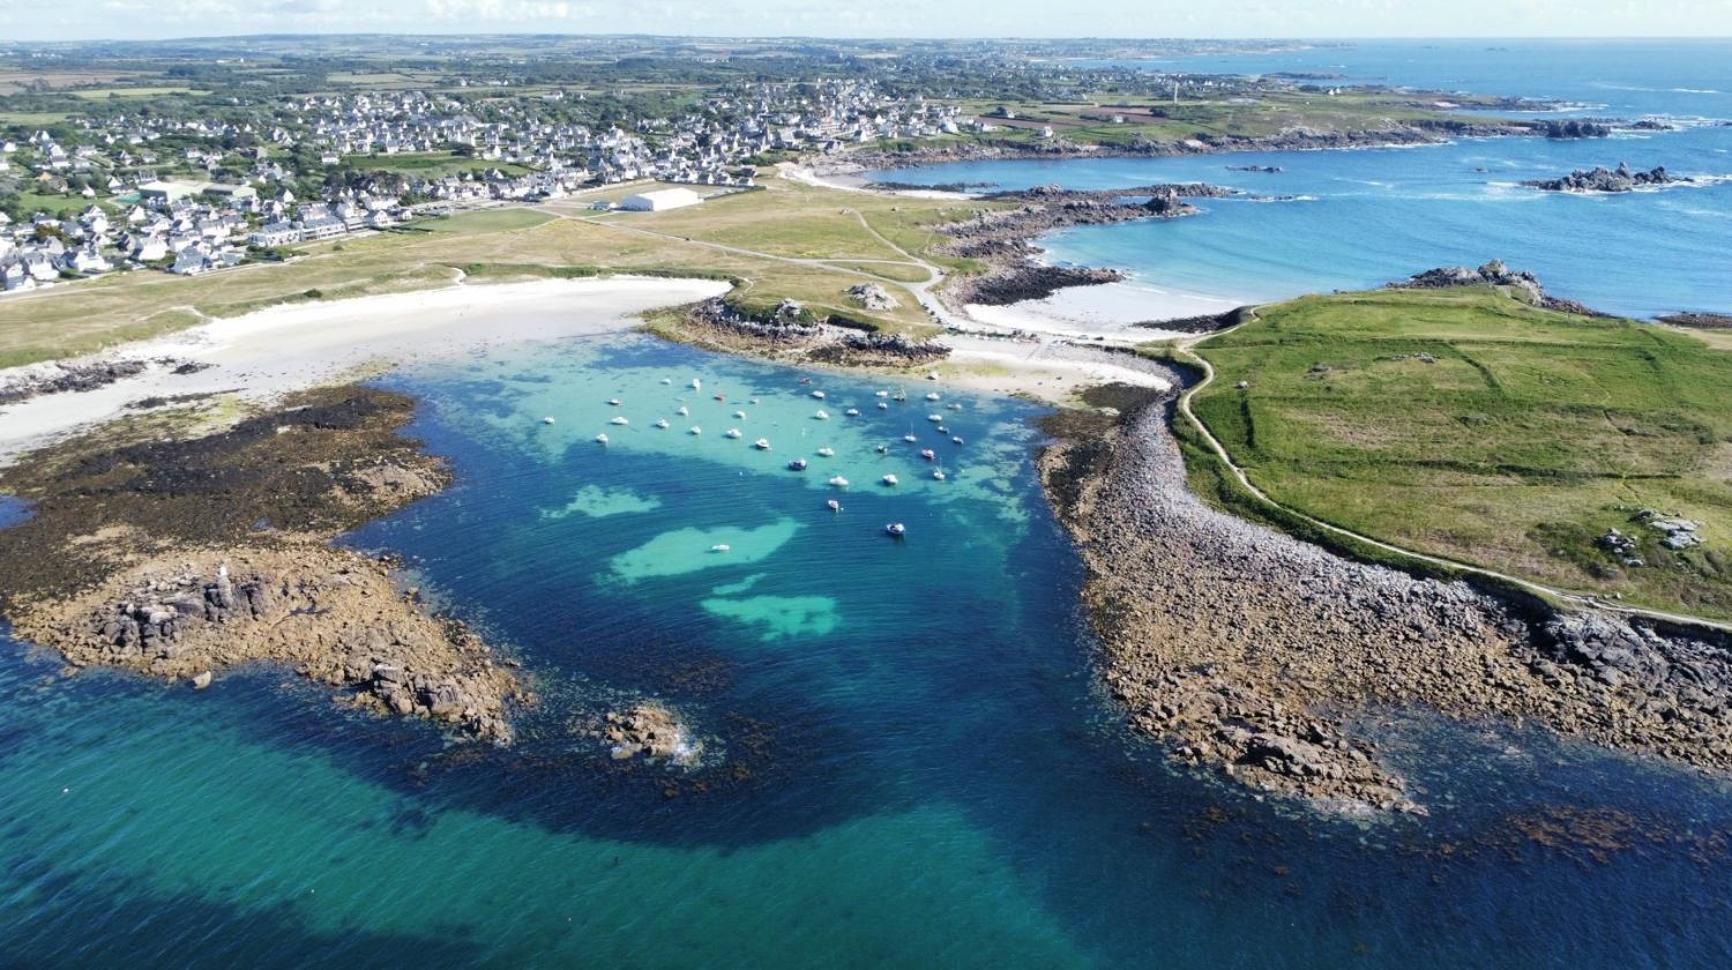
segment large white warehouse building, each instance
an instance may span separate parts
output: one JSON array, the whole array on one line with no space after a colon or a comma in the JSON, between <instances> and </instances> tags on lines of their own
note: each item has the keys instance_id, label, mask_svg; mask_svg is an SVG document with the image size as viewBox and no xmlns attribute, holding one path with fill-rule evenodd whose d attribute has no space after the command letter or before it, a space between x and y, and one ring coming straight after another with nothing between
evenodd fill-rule
<instances>
[{"instance_id":1,"label":"large white warehouse building","mask_svg":"<svg viewBox=\"0 0 1732 970\"><path fill-rule=\"evenodd\" d=\"M621 209L629 211L663 211L697 204L703 201L703 197L691 189L677 187L649 191L628 196L619 203Z\"/></svg>"}]
</instances>

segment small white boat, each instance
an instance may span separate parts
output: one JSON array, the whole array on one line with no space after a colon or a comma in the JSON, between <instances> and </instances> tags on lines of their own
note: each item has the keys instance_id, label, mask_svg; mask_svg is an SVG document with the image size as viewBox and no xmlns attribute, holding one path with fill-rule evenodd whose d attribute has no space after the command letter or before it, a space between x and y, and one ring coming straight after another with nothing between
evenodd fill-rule
<instances>
[{"instance_id":1,"label":"small white boat","mask_svg":"<svg viewBox=\"0 0 1732 970\"><path fill-rule=\"evenodd\" d=\"M889 486L895 486L899 484L899 480L895 474L886 474L881 479L882 484Z\"/></svg>"},{"instance_id":2,"label":"small white boat","mask_svg":"<svg viewBox=\"0 0 1732 970\"><path fill-rule=\"evenodd\" d=\"M688 431L689 434L694 435L702 435L702 430L700 426L694 425Z\"/></svg>"},{"instance_id":3,"label":"small white boat","mask_svg":"<svg viewBox=\"0 0 1732 970\"><path fill-rule=\"evenodd\" d=\"M769 450L771 446L769 441L764 438L758 438L753 443L753 447L759 450Z\"/></svg>"},{"instance_id":4,"label":"small white boat","mask_svg":"<svg viewBox=\"0 0 1732 970\"><path fill-rule=\"evenodd\" d=\"M885 526L885 533L894 538L900 538L904 536L906 532L906 526L902 523L891 523Z\"/></svg>"},{"instance_id":5,"label":"small white boat","mask_svg":"<svg viewBox=\"0 0 1732 970\"><path fill-rule=\"evenodd\" d=\"M693 378L690 382L689 386L694 390L701 389L701 380L697 378Z\"/></svg>"},{"instance_id":6,"label":"small white boat","mask_svg":"<svg viewBox=\"0 0 1732 970\"><path fill-rule=\"evenodd\" d=\"M941 424L936 426L935 430L941 434L948 434L948 429L943 425Z\"/></svg>"},{"instance_id":7,"label":"small white boat","mask_svg":"<svg viewBox=\"0 0 1732 970\"><path fill-rule=\"evenodd\" d=\"M814 415L815 420L828 420L830 416L825 410L819 409Z\"/></svg>"},{"instance_id":8,"label":"small white boat","mask_svg":"<svg viewBox=\"0 0 1732 970\"><path fill-rule=\"evenodd\" d=\"M898 402L905 402L907 398L905 392L899 391L894 395L894 399Z\"/></svg>"},{"instance_id":9,"label":"small white boat","mask_svg":"<svg viewBox=\"0 0 1732 970\"><path fill-rule=\"evenodd\" d=\"M918 438L914 435L910 433L904 436L903 440L906 442L911 443L918 441Z\"/></svg>"},{"instance_id":10,"label":"small white boat","mask_svg":"<svg viewBox=\"0 0 1732 970\"><path fill-rule=\"evenodd\" d=\"M879 390L875 392L875 396L879 398L885 398L889 397L889 392L885 390Z\"/></svg>"},{"instance_id":11,"label":"small white boat","mask_svg":"<svg viewBox=\"0 0 1732 970\"><path fill-rule=\"evenodd\" d=\"M957 445L964 445L964 439L959 436L953 436L951 440Z\"/></svg>"},{"instance_id":12,"label":"small white boat","mask_svg":"<svg viewBox=\"0 0 1732 970\"><path fill-rule=\"evenodd\" d=\"M555 423L555 418L551 416L546 416L541 419L541 423L545 425L551 425Z\"/></svg>"},{"instance_id":13,"label":"small white boat","mask_svg":"<svg viewBox=\"0 0 1732 970\"><path fill-rule=\"evenodd\" d=\"M883 444L876 445L875 451L879 454L886 454L888 451L888 446Z\"/></svg>"},{"instance_id":14,"label":"small white boat","mask_svg":"<svg viewBox=\"0 0 1732 970\"><path fill-rule=\"evenodd\" d=\"M744 420L747 416L745 412L736 410L733 414L733 418L740 420Z\"/></svg>"},{"instance_id":15,"label":"small white boat","mask_svg":"<svg viewBox=\"0 0 1732 970\"><path fill-rule=\"evenodd\" d=\"M952 403L948 405L949 410L958 411L964 410L961 403Z\"/></svg>"},{"instance_id":16,"label":"small white boat","mask_svg":"<svg viewBox=\"0 0 1732 970\"><path fill-rule=\"evenodd\" d=\"M730 428L725 434L726 437L730 439L737 439L742 437L742 432L736 428Z\"/></svg>"},{"instance_id":17,"label":"small white boat","mask_svg":"<svg viewBox=\"0 0 1732 970\"><path fill-rule=\"evenodd\" d=\"M928 448L920 450L920 456L924 459L930 461L935 460L935 453L932 449Z\"/></svg>"},{"instance_id":18,"label":"small white boat","mask_svg":"<svg viewBox=\"0 0 1732 970\"><path fill-rule=\"evenodd\" d=\"M849 417L856 417L860 415L859 409L850 407L845 411L845 415Z\"/></svg>"},{"instance_id":19,"label":"small white boat","mask_svg":"<svg viewBox=\"0 0 1732 970\"><path fill-rule=\"evenodd\" d=\"M829 485L840 488L846 487L850 484L845 477L839 475L831 477L828 481Z\"/></svg>"},{"instance_id":20,"label":"small white boat","mask_svg":"<svg viewBox=\"0 0 1732 970\"><path fill-rule=\"evenodd\" d=\"M598 443L606 444L610 441L608 436L605 432L597 435L594 440Z\"/></svg>"},{"instance_id":21,"label":"small white boat","mask_svg":"<svg viewBox=\"0 0 1732 970\"><path fill-rule=\"evenodd\" d=\"M827 446L817 449L816 454L822 457L833 457L835 453L833 449Z\"/></svg>"},{"instance_id":22,"label":"small white boat","mask_svg":"<svg viewBox=\"0 0 1732 970\"><path fill-rule=\"evenodd\" d=\"M933 479L940 481L946 480L946 474L941 468L939 469L934 469L932 476Z\"/></svg>"},{"instance_id":23,"label":"small white boat","mask_svg":"<svg viewBox=\"0 0 1732 970\"><path fill-rule=\"evenodd\" d=\"M727 544L723 543L721 544L716 544L711 547L710 551L716 553L725 553L731 551L731 546Z\"/></svg>"},{"instance_id":24,"label":"small white boat","mask_svg":"<svg viewBox=\"0 0 1732 970\"><path fill-rule=\"evenodd\" d=\"M755 397L749 399L749 404L756 406L760 403L760 399Z\"/></svg>"},{"instance_id":25,"label":"small white boat","mask_svg":"<svg viewBox=\"0 0 1732 970\"><path fill-rule=\"evenodd\" d=\"M655 427L659 429L666 429L670 427L670 423L665 419L660 419L655 423Z\"/></svg>"},{"instance_id":26,"label":"small white boat","mask_svg":"<svg viewBox=\"0 0 1732 970\"><path fill-rule=\"evenodd\" d=\"M672 382L670 378L663 378L660 380L660 384L665 385L663 386L671 385Z\"/></svg>"},{"instance_id":27,"label":"small white boat","mask_svg":"<svg viewBox=\"0 0 1732 970\"><path fill-rule=\"evenodd\" d=\"M941 395L936 392L930 392L924 397L929 401L937 401L941 399Z\"/></svg>"},{"instance_id":28,"label":"small white boat","mask_svg":"<svg viewBox=\"0 0 1732 970\"><path fill-rule=\"evenodd\" d=\"M607 403L611 406L620 406L623 402L618 398L610 398Z\"/></svg>"},{"instance_id":29,"label":"small white boat","mask_svg":"<svg viewBox=\"0 0 1732 970\"><path fill-rule=\"evenodd\" d=\"M629 419L623 416L617 416L612 418L609 423L616 426L624 426L629 425Z\"/></svg>"},{"instance_id":30,"label":"small white boat","mask_svg":"<svg viewBox=\"0 0 1732 970\"><path fill-rule=\"evenodd\" d=\"M842 508L840 502L834 499L826 500L826 507L833 512L839 512Z\"/></svg>"},{"instance_id":31,"label":"small white boat","mask_svg":"<svg viewBox=\"0 0 1732 970\"><path fill-rule=\"evenodd\" d=\"M929 414L926 419L931 422L938 423L943 421L942 416L938 414Z\"/></svg>"},{"instance_id":32,"label":"small white boat","mask_svg":"<svg viewBox=\"0 0 1732 970\"><path fill-rule=\"evenodd\" d=\"M824 400L826 397L826 393L821 390L815 390L810 393L810 395L813 399Z\"/></svg>"},{"instance_id":33,"label":"small white boat","mask_svg":"<svg viewBox=\"0 0 1732 970\"><path fill-rule=\"evenodd\" d=\"M878 409L888 409L888 403L881 401L877 405Z\"/></svg>"},{"instance_id":34,"label":"small white boat","mask_svg":"<svg viewBox=\"0 0 1732 970\"><path fill-rule=\"evenodd\" d=\"M677 414L681 416L687 416L689 413L687 406L681 405L677 410Z\"/></svg>"},{"instance_id":35,"label":"small white boat","mask_svg":"<svg viewBox=\"0 0 1732 970\"><path fill-rule=\"evenodd\" d=\"M808 462L803 458L797 458L788 462L787 466L790 470L797 471L802 471L807 468Z\"/></svg>"}]
</instances>

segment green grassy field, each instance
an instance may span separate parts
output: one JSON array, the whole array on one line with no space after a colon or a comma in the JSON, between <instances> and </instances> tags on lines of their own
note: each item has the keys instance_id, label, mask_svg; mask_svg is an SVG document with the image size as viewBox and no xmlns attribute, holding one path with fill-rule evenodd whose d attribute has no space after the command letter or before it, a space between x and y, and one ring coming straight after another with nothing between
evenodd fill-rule
<instances>
[{"instance_id":1,"label":"green grassy field","mask_svg":"<svg viewBox=\"0 0 1732 970\"><path fill-rule=\"evenodd\" d=\"M1318 131L1360 132L1377 130L1388 123L1452 118L1452 112L1406 95L1378 92L1346 92L1333 96L1308 91L1263 92L1250 101L1228 98L1198 98L1188 94L1177 102L1145 97L1117 100L1102 94L1085 103L1041 103L968 100L957 102L959 107L998 127L985 135L965 135L929 140L933 145L956 140L1036 142L1040 126L1050 126L1057 137L1084 144L1125 145L1142 138L1154 142L1177 142L1200 134L1240 137L1270 137L1299 126ZM1013 108L1017 116L1013 121L995 117L1000 106ZM1112 116L1122 117L1122 123L1111 122Z\"/></svg>"},{"instance_id":2,"label":"green grassy field","mask_svg":"<svg viewBox=\"0 0 1732 970\"><path fill-rule=\"evenodd\" d=\"M1636 322L1584 318L1536 309L1492 288L1434 291L1390 291L1305 298L1263 309L1256 321L1195 348L1219 371L1216 382L1197 395L1192 407L1259 487L1278 501L1314 517L1396 544L1560 586L1622 596L1630 601L1721 618L1732 617L1732 435L1732 355L1682 332ZM1701 522L1702 547L1673 552L1659 545L1661 534L1631 521L1645 507ZM1643 567L1630 567L1594 541L1611 527L1639 537Z\"/></svg>"},{"instance_id":3,"label":"green grassy field","mask_svg":"<svg viewBox=\"0 0 1732 970\"><path fill-rule=\"evenodd\" d=\"M307 245L288 263L257 263L189 279L153 272L115 274L0 300L0 367L76 354L193 325L203 315L223 318L279 302L307 299L310 290L327 299L417 289L447 284L461 271L489 279L618 273L689 274L737 281L730 298L750 309L766 309L789 297L820 311L839 312L883 330L921 334L933 330L925 311L904 292L898 309L872 313L854 306L846 290L874 278L861 270L912 277L919 268L879 239L880 235L927 257L936 240L928 226L960 216L959 204L832 191L772 178L764 191L728 196L690 209L594 217L583 198L537 206L482 210L416 224L416 230ZM795 259L795 252L820 253L832 258Z\"/></svg>"}]
</instances>

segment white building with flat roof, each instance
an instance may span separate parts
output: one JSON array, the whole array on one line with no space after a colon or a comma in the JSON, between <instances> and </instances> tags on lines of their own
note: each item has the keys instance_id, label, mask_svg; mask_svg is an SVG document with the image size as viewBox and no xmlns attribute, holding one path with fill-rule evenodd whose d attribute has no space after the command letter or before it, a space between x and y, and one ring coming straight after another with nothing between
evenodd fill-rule
<instances>
[{"instance_id":1,"label":"white building with flat roof","mask_svg":"<svg viewBox=\"0 0 1732 970\"><path fill-rule=\"evenodd\" d=\"M694 205L703 201L704 197L690 189L678 187L648 191L628 196L620 202L619 207L624 210L641 212L662 211Z\"/></svg>"}]
</instances>

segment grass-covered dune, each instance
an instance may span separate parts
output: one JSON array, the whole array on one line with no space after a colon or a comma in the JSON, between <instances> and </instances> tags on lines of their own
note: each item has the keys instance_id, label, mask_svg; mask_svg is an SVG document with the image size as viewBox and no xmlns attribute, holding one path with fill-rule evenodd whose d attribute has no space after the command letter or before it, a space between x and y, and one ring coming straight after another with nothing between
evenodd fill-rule
<instances>
[{"instance_id":1,"label":"grass-covered dune","mask_svg":"<svg viewBox=\"0 0 1732 970\"><path fill-rule=\"evenodd\" d=\"M1568 588L1622 595L1627 601L1723 619L1732 616L1732 357L1685 333L1652 324L1582 317L1535 308L1496 288L1399 290L1307 297L1263 309L1253 321L1196 347L1219 374L1192 402L1194 411L1259 488L1284 505L1326 521L1397 545ZM1645 508L1700 522L1701 546L1675 550L1663 547L1664 533L1633 520ZM1613 527L1637 540L1635 552L1607 550L1596 541Z\"/></svg>"}]
</instances>

